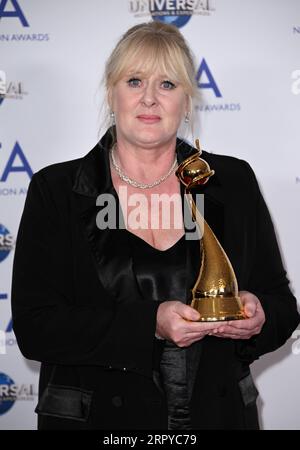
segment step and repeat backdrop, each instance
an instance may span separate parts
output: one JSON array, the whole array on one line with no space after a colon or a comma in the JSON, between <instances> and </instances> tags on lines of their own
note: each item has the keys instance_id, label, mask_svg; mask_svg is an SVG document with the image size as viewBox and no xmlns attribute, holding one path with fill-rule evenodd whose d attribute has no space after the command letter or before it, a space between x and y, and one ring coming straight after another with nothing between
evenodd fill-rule
<instances>
[{"instance_id":1,"label":"step and repeat backdrop","mask_svg":"<svg viewBox=\"0 0 300 450\"><path fill-rule=\"evenodd\" d=\"M51 163L77 158L87 153L100 137L103 106L103 88L101 82L105 61L122 33L134 24L154 20L172 23L178 27L190 44L195 57L201 102L195 105L196 124L193 137L199 137L205 150L246 159L254 169L274 220L282 252L294 292L300 297L300 95L300 0L294 0L87 0L0 0L0 429L35 429L39 363L25 360L19 351L12 328L10 303L11 275L16 236L29 182L34 172ZM284 346L276 352L265 356L253 364L253 371L260 394L259 405L261 425L263 429L300 429L300 328Z\"/></svg>"}]
</instances>

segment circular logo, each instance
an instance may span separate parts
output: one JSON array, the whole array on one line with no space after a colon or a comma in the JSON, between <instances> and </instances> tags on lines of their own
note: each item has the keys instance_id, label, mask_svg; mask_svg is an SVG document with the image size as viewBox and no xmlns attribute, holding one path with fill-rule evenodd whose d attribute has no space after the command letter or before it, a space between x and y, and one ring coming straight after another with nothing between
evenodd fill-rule
<instances>
[{"instance_id":1,"label":"circular logo","mask_svg":"<svg viewBox=\"0 0 300 450\"><path fill-rule=\"evenodd\" d=\"M0 415L4 414L5 413L13 406L16 399L16 393L10 388L15 385L14 381L7 375L3 373L0 373Z\"/></svg>"},{"instance_id":2,"label":"circular logo","mask_svg":"<svg viewBox=\"0 0 300 450\"><path fill-rule=\"evenodd\" d=\"M156 21L160 21L164 23L173 25L179 28L184 26L191 19L192 11L190 10L182 10L178 11L174 10L168 10L166 6L159 8L154 4L150 10L152 18Z\"/></svg>"},{"instance_id":3,"label":"circular logo","mask_svg":"<svg viewBox=\"0 0 300 450\"><path fill-rule=\"evenodd\" d=\"M6 228L6 227L1 224L0 225L0 262L4 260L9 254L12 249L13 245L13 238L9 231Z\"/></svg>"}]
</instances>

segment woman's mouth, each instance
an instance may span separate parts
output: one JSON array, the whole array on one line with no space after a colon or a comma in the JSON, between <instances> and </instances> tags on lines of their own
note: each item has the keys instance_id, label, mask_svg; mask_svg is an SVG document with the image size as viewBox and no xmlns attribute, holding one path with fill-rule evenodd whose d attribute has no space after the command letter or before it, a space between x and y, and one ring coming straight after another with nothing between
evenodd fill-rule
<instances>
[{"instance_id":1,"label":"woman's mouth","mask_svg":"<svg viewBox=\"0 0 300 450\"><path fill-rule=\"evenodd\" d=\"M160 116L156 115L150 115L142 114L137 116L137 119L144 123L152 124L155 123L159 122L161 120Z\"/></svg>"}]
</instances>

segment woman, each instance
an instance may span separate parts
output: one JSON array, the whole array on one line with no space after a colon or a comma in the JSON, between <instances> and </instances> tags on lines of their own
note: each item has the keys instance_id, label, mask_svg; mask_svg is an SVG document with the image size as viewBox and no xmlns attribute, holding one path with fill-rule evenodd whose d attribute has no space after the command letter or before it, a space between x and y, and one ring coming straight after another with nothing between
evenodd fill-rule
<instances>
[{"instance_id":1,"label":"woman","mask_svg":"<svg viewBox=\"0 0 300 450\"><path fill-rule=\"evenodd\" d=\"M112 126L91 152L81 159L50 166L36 173L32 179L19 230L14 263L12 300L14 329L24 357L41 361L39 400L37 408L40 429L238 429L257 428L256 393L248 365L264 353L275 350L285 342L299 322L295 299L290 291L279 253L271 220L254 175L247 163L234 158L203 153L203 157L217 173L199 192L205 195L205 217L224 247L235 270L246 316L245 320L211 323L199 322L199 313L187 304L199 270L199 240L186 238L182 190L175 173L177 165L197 150L177 138L178 127L189 122L195 90L195 72L190 52L181 34L175 27L155 22L134 26L121 39L106 64L107 101L111 112ZM157 201L157 195L167 194L164 199L175 198L173 211L166 225L165 204Z\"/></svg>"}]
</instances>

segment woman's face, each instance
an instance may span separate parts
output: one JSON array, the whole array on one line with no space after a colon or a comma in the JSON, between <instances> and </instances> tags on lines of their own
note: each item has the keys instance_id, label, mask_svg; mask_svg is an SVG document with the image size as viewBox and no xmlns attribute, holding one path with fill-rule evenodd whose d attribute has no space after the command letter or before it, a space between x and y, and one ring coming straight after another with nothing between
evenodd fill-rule
<instances>
[{"instance_id":1,"label":"woman's face","mask_svg":"<svg viewBox=\"0 0 300 450\"><path fill-rule=\"evenodd\" d=\"M157 147L171 142L176 139L178 129L181 121L188 109L188 97L185 93L181 84L176 83L165 75L158 72L147 75L131 71L116 83L112 90L109 100L110 106L115 115L117 135L117 139L125 144L149 148Z\"/></svg>"}]
</instances>

